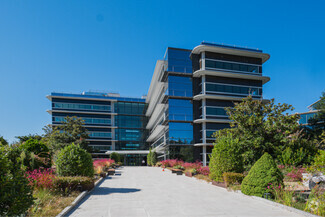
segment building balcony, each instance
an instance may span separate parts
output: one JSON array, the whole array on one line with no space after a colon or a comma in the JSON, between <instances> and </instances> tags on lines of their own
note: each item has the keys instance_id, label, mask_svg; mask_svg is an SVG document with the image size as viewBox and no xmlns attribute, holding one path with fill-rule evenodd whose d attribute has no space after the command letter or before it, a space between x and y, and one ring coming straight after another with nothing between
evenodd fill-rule
<instances>
[{"instance_id":1,"label":"building balcony","mask_svg":"<svg viewBox=\"0 0 325 217\"><path fill-rule=\"evenodd\" d=\"M200 77L204 75L217 76L222 77L235 78L253 80L258 80L262 81L263 84L268 83L266 82L270 81L270 77L266 76L262 76L261 74L255 73L248 74L246 73L232 71L228 71L213 69L215 70L209 69L204 70L200 69L201 70L198 70L193 73L193 77Z\"/></svg>"}]
</instances>

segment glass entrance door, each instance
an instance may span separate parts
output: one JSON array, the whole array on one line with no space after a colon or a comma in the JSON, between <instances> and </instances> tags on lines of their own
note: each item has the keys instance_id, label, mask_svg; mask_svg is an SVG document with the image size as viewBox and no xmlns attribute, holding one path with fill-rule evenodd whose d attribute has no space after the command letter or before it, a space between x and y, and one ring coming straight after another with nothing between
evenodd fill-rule
<instances>
[{"instance_id":1,"label":"glass entrance door","mask_svg":"<svg viewBox=\"0 0 325 217\"><path fill-rule=\"evenodd\" d=\"M125 156L125 166L142 166L142 162L143 160L145 161L145 165L147 165L146 157L147 157L146 155L136 154L128 154L126 155Z\"/></svg>"}]
</instances>

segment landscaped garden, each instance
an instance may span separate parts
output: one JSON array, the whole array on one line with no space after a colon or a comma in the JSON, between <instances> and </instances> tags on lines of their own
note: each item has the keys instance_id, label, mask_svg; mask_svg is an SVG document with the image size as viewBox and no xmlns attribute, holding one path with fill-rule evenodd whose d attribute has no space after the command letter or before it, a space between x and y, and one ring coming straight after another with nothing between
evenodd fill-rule
<instances>
[{"instance_id":1,"label":"landscaped garden","mask_svg":"<svg viewBox=\"0 0 325 217\"><path fill-rule=\"evenodd\" d=\"M71 204L82 191L89 191L94 188L94 183L102 177L109 175L113 175L117 166L121 165L121 163L112 159L103 159L93 160L84 140L87 136L86 131L81 120L77 118L71 118L67 117L65 122L61 127L47 128L47 134L43 137L32 135L17 137L20 141L15 144L9 146L7 142L1 137L0 154L0 216L15 216L23 214L29 216L57 216L63 209ZM110 157L118 160L120 156L116 153L112 153Z\"/></svg>"},{"instance_id":2,"label":"landscaped garden","mask_svg":"<svg viewBox=\"0 0 325 217\"><path fill-rule=\"evenodd\" d=\"M262 197L266 199L325 217L325 128L325 93L318 103L318 113L311 121L311 125L305 129L298 124L299 114L289 115L288 111L293 110L292 106L285 104L275 104L273 100L266 102L255 100L249 96L240 103L236 103L233 108L226 108L230 121L230 128L220 130L214 134L216 138L208 167L203 167L200 162L192 163L174 159L164 160L155 164L176 173L205 180L215 185L237 191L247 195ZM149 158L157 155L150 153ZM152 158L149 162L156 162Z\"/></svg>"}]
</instances>

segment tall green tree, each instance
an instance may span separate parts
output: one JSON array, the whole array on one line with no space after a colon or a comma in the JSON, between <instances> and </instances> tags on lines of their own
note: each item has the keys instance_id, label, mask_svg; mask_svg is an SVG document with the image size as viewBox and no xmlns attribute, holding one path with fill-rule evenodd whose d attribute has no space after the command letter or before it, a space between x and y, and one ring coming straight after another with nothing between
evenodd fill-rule
<instances>
[{"instance_id":1,"label":"tall green tree","mask_svg":"<svg viewBox=\"0 0 325 217\"><path fill-rule=\"evenodd\" d=\"M54 152L55 152L73 143L89 151L88 144L89 143L85 140L89 138L89 137L87 129L84 126L84 120L80 118L76 117L71 117L67 116L62 123L62 125L56 126L47 126L42 129L46 132L45 133L43 140L52 150Z\"/></svg>"},{"instance_id":2,"label":"tall green tree","mask_svg":"<svg viewBox=\"0 0 325 217\"><path fill-rule=\"evenodd\" d=\"M35 139L39 141L42 140L42 136L41 136L37 134L27 134L29 135L22 136L18 136L15 138L19 139L20 144L21 143L26 142L26 141L31 139Z\"/></svg>"},{"instance_id":3,"label":"tall green tree","mask_svg":"<svg viewBox=\"0 0 325 217\"><path fill-rule=\"evenodd\" d=\"M274 99L267 101L255 100L249 95L246 99L245 97L241 103L235 103L235 107L226 109L230 120L231 132L233 133L234 137L239 139L240 145L242 151L243 163L246 169L248 169L266 152L270 154L273 158L277 159L281 156L283 151L288 147L290 147L294 153L302 148L308 148L311 146L309 145L302 144L300 140L301 136L294 141L292 141L291 136L299 130L299 123L298 125L299 116L295 114L293 115L289 115L288 111L293 111L294 108L290 105L286 104L275 104ZM219 136L225 134L229 129L224 129Z\"/></svg>"},{"instance_id":4,"label":"tall green tree","mask_svg":"<svg viewBox=\"0 0 325 217\"><path fill-rule=\"evenodd\" d=\"M2 137L4 136L0 136L0 147L1 145L4 146L8 145L8 142Z\"/></svg>"}]
</instances>

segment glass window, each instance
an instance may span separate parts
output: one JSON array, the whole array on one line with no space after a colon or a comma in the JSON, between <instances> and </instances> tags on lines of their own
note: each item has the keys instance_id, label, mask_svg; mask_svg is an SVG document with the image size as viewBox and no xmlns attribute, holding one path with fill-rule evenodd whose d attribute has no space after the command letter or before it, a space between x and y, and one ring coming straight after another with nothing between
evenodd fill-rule
<instances>
[{"instance_id":1,"label":"glass window","mask_svg":"<svg viewBox=\"0 0 325 217\"><path fill-rule=\"evenodd\" d=\"M168 108L169 116L169 120L175 120L188 121L192 121L193 119L193 108L192 104L190 100L173 99L169 99L169 110Z\"/></svg>"},{"instance_id":2,"label":"glass window","mask_svg":"<svg viewBox=\"0 0 325 217\"><path fill-rule=\"evenodd\" d=\"M52 104L53 108L62 109L79 110L86 110L103 111L111 111L111 106L109 105L100 105L88 104L84 104L66 103L54 103Z\"/></svg>"},{"instance_id":3,"label":"glass window","mask_svg":"<svg viewBox=\"0 0 325 217\"><path fill-rule=\"evenodd\" d=\"M168 79L168 95L173 96L179 96L188 97L192 97L192 82L191 78L187 77L173 76L169 76Z\"/></svg>"},{"instance_id":4,"label":"glass window","mask_svg":"<svg viewBox=\"0 0 325 217\"><path fill-rule=\"evenodd\" d=\"M260 67L255 65L252 65L237 63L226 62L215 60L206 59L206 66L207 68L216 69L222 69L226 70L243 72L254 73L259 73L260 71Z\"/></svg>"},{"instance_id":5,"label":"glass window","mask_svg":"<svg viewBox=\"0 0 325 217\"><path fill-rule=\"evenodd\" d=\"M111 132L97 132L97 131L95 132L89 131L89 137L92 138L112 138L112 136Z\"/></svg>"},{"instance_id":6,"label":"glass window","mask_svg":"<svg viewBox=\"0 0 325 217\"><path fill-rule=\"evenodd\" d=\"M171 144L192 144L193 142L193 125L192 127L191 123L176 123L173 122L169 123L169 134L168 132L169 142Z\"/></svg>"},{"instance_id":7,"label":"glass window","mask_svg":"<svg viewBox=\"0 0 325 217\"><path fill-rule=\"evenodd\" d=\"M84 120L85 124L98 124L107 125L111 125L111 119L107 118L94 118L82 117L78 117L81 118ZM65 122L65 117L61 116L54 116L53 119L54 122Z\"/></svg>"},{"instance_id":8,"label":"glass window","mask_svg":"<svg viewBox=\"0 0 325 217\"><path fill-rule=\"evenodd\" d=\"M206 115L209 116L228 116L225 109L220 107L206 107Z\"/></svg>"},{"instance_id":9,"label":"glass window","mask_svg":"<svg viewBox=\"0 0 325 217\"><path fill-rule=\"evenodd\" d=\"M206 92L211 92L230 93L244 95L248 95L250 94L254 96L261 96L262 94L262 89L257 87L249 87L241 86L226 84L208 83L207 81L206 86Z\"/></svg>"}]
</instances>

